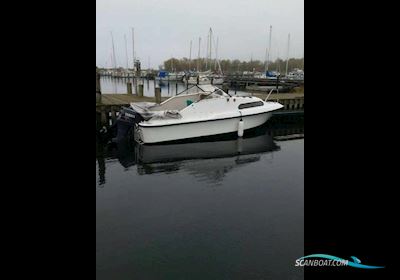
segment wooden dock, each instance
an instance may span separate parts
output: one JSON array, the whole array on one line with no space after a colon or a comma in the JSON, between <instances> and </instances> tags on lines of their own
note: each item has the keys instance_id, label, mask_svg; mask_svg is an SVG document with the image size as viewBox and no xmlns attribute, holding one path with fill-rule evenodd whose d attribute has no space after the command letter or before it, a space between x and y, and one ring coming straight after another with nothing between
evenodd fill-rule
<instances>
[{"instance_id":1,"label":"wooden dock","mask_svg":"<svg viewBox=\"0 0 400 280\"><path fill-rule=\"evenodd\" d=\"M228 83L230 87L235 88L241 89L245 88L249 86L277 86L275 85L291 88L300 86L304 85L304 80L297 80L281 78L277 79L258 78L250 77L227 76L225 80Z\"/></svg>"},{"instance_id":2,"label":"wooden dock","mask_svg":"<svg viewBox=\"0 0 400 280\"><path fill-rule=\"evenodd\" d=\"M274 93L276 94L271 94L268 100L269 101L273 101L281 103L281 104L285 107L278 111L280 112L284 111L282 112L300 111L304 110L304 93ZM267 95L266 93L253 93L252 96L258 97L264 100L266 100L265 99Z\"/></svg>"}]
</instances>

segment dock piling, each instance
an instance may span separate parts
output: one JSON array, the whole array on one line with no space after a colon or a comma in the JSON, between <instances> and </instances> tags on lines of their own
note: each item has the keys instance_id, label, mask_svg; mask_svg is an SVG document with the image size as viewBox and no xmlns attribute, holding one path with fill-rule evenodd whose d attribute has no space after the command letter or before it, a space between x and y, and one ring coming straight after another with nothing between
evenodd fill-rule
<instances>
[{"instance_id":1,"label":"dock piling","mask_svg":"<svg viewBox=\"0 0 400 280\"><path fill-rule=\"evenodd\" d=\"M235 82L235 96L237 93L237 82Z\"/></svg>"},{"instance_id":2,"label":"dock piling","mask_svg":"<svg viewBox=\"0 0 400 280\"><path fill-rule=\"evenodd\" d=\"M279 74L276 78L276 90L278 94L279 92Z\"/></svg>"},{"instance_id":3,"label":"dock piling","mask_svg":"<svg viewBox=\"0 0 400 280\"><path fill-rule=\"evenodd\" d=\"M101 111L101 119L100 121L102 125L107 124L107 121L108 117L107 119L106 109L103 107Z\"/></svg>"},{"instance_id":4,"label":"dock piling","mask_svg":"<svg viewBox=\"0 0 400 280\"><path fill-rule=\"evenodd\" d=\"M97 71L97 67L96 69L96 103L101 103L101 94L100 77L100 73Z\"/></svg>"},{"instance_id":5,"label":"dock piling","mask_svg":"<svg viewBox=\"0 0 400 280\"><path fill-rule=\"evenodd\" d=\"M132 83L128 81L127 84L127 92L128 94L132 94Z\"/></svg>"},{"instance_id":6,"label":"dock piling","mask_svg":"<svg viewBox=\"0 0 400 280\"><path fill-rule=\"evenodd\" d=\"M143 84L139 84L138 87L138 91L137 95L140 97L143 97Z\"/></svg>"},{"instance_id":7,"label":"dock piling","mask_svg":"<svg viewBox=\"0 0 400 280\"><path fill-rule=\"evenodd\" d=\"M111 113L112 123L115 123L116 119L116 111L114 106L112 106L111 109Z\"/></svg>"},{"instance_id":8,"label":"dock piling","mask_svg":"<svg viewBox=\"0 0 400 280\"><path fill-rule=\"evenodd\" d=\"M158 104L162 103L161 102L161 89L160 87L156 87L155 90L155 102Z\"/></svg>"}]
</instances>

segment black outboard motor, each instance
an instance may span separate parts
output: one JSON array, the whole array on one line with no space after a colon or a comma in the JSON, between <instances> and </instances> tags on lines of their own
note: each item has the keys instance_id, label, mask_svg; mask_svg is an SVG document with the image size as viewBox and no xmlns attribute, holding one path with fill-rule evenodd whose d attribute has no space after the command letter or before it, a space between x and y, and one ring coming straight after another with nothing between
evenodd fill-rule
<instances>
[{"instance_id":1,"label":"black outboard motor","mask_svg":"<svg viewBox=\"0 0 400 280\"><path fill-rule=\"evenodd\" d=\"M119 142L124 139L131 133L133 132L134 125L144 120L142 116L130 107L123 107L120 111L119 115L116 122L117 130L117 132L116 141Z\"/></svg>"}]
</instances>

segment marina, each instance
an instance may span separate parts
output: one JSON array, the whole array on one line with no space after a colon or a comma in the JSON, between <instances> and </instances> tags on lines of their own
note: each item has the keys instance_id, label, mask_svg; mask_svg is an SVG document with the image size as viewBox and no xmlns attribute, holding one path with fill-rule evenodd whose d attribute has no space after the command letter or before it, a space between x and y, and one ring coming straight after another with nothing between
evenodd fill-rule
<instances>
[{"instance_id":1,"label":"marina","mask_svg":"<svg viewBox=\"0 0 400 280\"><path fill-rule=\"evenodd\" d=\"M171 82L170 86L157 84L155 80L151 80L141 79L138 88L138 93L135 92L135 87L131 85L131 93L128 93L127 82L133 84L130 79L124 79L112 80L103 77L97 76L97 86L96 119L100 127L104 125L109 126L113 124L117 118L122 107L128 106L133 102L151 102L160 103L173 95L183 91L188 88L187 84L175 82ZM304 109L304 93L271 93L269 100L282 103L283 107L280 111L289 113L294 112L302 112ZM268 95L266 91L259 91L247 92L235 89L229 89L228 85L217 86L234 95L250 95L264 100ZM105 87L105 94L101 91ZM141 94L138 94L140 89ZM113 92L120 92L118 93L111 93Z\"/></svg>"},{"instance_id":2,"label":"marina","mask_svg":"<svg viewBox=\"0 0 400 280\"><path fill-rule=\"evenodd\" d=\"M153 279L209 279L228 280L283 279L304 280L304 268L296 266L296 260L304 254L304 55L301 1L258 1L254 3L243 1L146 1L96 0L96 276L96 280Z\"/></svg>"}]
</instances>

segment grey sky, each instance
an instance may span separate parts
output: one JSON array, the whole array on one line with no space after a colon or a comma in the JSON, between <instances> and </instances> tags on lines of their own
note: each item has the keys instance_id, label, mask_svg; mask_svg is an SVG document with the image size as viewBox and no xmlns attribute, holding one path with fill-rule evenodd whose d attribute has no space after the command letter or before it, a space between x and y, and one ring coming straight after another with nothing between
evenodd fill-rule
<instances>
[{"instance_id":1,"label":"grey sky","mask_svg":"<svg viewBox=\"0 0 400 280\"><path fill-rule=\"evenodd\" d=\"M165 60L172 56L178 58L189 57L190 40L193 40L192 58L196 58L198 53L198 38L201 37L201 57L205 55L207 35L210 27L213 29L214 37L219 37L219 45L218 52L220 58L247 60L264 60L268 39L269 25L272 25L272 45L271 50L272 60L277 57L286 58L288 33L290 33L290 57L303 57L304 51L304 0L157 0L96 0L96 65L102 67L111 65L112 48L110 31L113 32L117 65L126 67L126 60L124 34L126 34L128 45L129 67L132 67L132 44L131 27L135 27L135 52L142 62L142 68L148 68L148 57L150 57L150 66L155 69Z\"/></svg>"}]
</instances>

